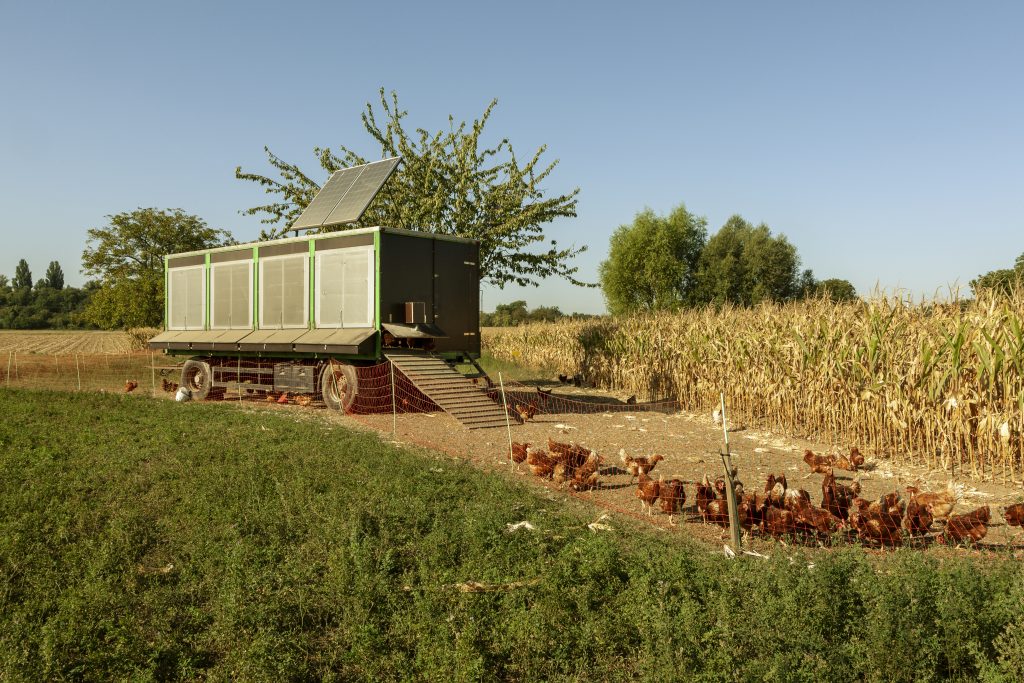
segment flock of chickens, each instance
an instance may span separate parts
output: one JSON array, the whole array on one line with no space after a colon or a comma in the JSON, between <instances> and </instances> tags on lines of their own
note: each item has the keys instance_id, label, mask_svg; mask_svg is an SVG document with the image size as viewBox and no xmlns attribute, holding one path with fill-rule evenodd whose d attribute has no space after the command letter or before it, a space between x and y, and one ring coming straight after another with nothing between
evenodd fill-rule
<instances>
[{"instance_id":1,"label":"flock of chickens","mask_svg":"<svg viewBox=\"0 0 1024 683\"><path fill-rule=\"evenodd\" d=\"M731 471L740 526L746 531L773 537L807 538L825 542L837 535L858 539L871 546L896 546L908 539L928 535L937 520L944 523L935 541L948 544L976 543L985 538L992 517L989 505L961 514L952 514L960 500L951 481L944 491L928 492L909 485L903 492L893 491L873 501L863 498L860 482L838 483L834 469L856 472L864 466L864 457L855 446L848 455L817 455L808 449L803 459L810 469L809 475L822 474L820 506L813 503L810 491L789 487L785 474L769 474L762 490L746 491L735 470ZM694 485L695 509L703 522L728 527L727 480L722 476L713 481L706 475L698 482L677 478L651 477L651 472L664 456L633 457L620 450L621 468L602 470L603 460L597 453L577 444L555 442L549 436L546 450L523 443L512 443L511 456L517 467L525 462L532 474L577 491L599 488L601 473L628 473L637 483L635 494L649 517L657 504L673 526L687 500L686 485ZM1007 506L1001 513L1008 526L1024 526L1024 503Z\"/></svg>"}]
</instances>

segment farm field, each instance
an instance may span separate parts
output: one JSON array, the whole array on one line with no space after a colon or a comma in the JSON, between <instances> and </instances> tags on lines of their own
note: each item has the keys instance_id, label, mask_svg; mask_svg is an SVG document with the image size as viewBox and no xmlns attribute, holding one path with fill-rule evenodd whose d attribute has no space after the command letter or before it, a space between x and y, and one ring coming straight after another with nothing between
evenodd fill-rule
<instances>
[{"instance_id":1,"label":"farm field","mask_svg":"<svg viewBox=\"0 0 1024 683\"><path fill-rule=\"evenodd\" d=\"M127 333L119 331L66 330L0 330L0 351L6 359L8 352L16 352L20 354L42 354L59 355L79 353L87 354L110 353L126 353L132 350L132 339Z\"/></svg>"},{"instance_id":2,"label":"farm field","mask_svg":"<svg viewBox=\"0 0 1024 683\"><path fill-rule=\"evenodd\" d=\"M122 395L0 390L0 577L0 678L7 680L152 678L406 680L739 680L764 679L853 680L1013 679L1024 665L1024 571L1019 561L901 550L874 556L856 548L821 551L779 547L770 559L728 560L683 537L653 532L613 519L608 530L587 528L595 517L592 507L525 486L524 479L483 472L459 459L424 449L397 448L373 434L323 420L325 412L216 404L183 404ZM535 528L512 530L522 520Z\"/></svg>"}]
</instances>

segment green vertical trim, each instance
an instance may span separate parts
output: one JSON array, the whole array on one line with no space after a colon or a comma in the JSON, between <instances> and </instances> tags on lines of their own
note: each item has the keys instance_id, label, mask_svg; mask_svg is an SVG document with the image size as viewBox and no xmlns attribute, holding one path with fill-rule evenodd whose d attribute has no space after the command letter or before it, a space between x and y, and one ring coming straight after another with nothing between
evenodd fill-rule
<instances>
[{"instance_id":1,"label":"green vertical trim","mask_svg":"<svg viewBox=\"0 0 1024 683\"><path fill-rule=\"evenodd\" d=\"M381 320L380 300L381 294L380 288L381 284L381 259L380 257L381 233L378 229L374 234L374 247L375 281L374 314L375 321L374 326L377 331L376 340L376 355L379 360L381 356L382 349Z\"/></svg>"},{"instance_id":2,"label":"green vertical trim","mask_svg":"<svg viewBox=\"0 0 1024 683\"><path fill-rule=\"evenodd\" d=\"M315 239L310 239L308 243L309 263L309 271L308 275L309 283L309 295L308 299L309 315L308 323L307 327L311 329L315 327L315 318L314 314L315 298L315 290L314 286L315 274Z\"/></svg>"},{"instance_id":3,"label":"green vertical trim","mask_svg":"<svg viewBox=\"0 0 1024 683\"><path fill-rule=\"evenodd\" d=\"M259 329L259 260L258 247L254 246L252 249L253 259L253 270L252 293L253 299L252 304L253 308L252 317L252 325L254 330Z\"/></svg>"},{"instance_id":4,"label":"green vertical trim","mask_svg":"<svg viewBox=\"0 0 1024 683\"><path fill-rule=\"evenodd\" d=\"M205 297L204 322L204 330L211 329L210 321L211 287L210 274L211 254L207 252L204 259L204 289Z\"/></svg>"},{"instance_id":5,"label":"green vertical trim","mask_svg":"<svg viewBox=\"0 0 1024 683\"><path fill-rule=\"evenodd\" d=\"M164 255L164 330L170 329L171 325L171 298L170 300L171 287L167 280L167 257Z\"/></svg>"}]
</instances>

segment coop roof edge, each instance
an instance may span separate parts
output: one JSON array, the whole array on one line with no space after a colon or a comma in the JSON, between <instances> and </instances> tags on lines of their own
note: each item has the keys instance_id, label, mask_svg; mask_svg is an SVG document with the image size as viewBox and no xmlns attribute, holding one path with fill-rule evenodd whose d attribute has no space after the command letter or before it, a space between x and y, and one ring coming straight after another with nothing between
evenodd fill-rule
<instances>
[{"instance_id":1,"label":"coop roof edge","mask_svg":"<svg viewBox=\"0 0 1024 683\"><path fill-rule=\"evenodd\" d=\"M349 229L262 241L256 241L179 253L166 254L166 258L175 258L247 249L271 245L300 242L338 237L346 235L371 234L375 232L383 232L391 234L405 235L422 238L431 238L446 241L469 243L478 243L480 240L417 230L412 230L379 226Z\"/></svg>"}]
</instances>

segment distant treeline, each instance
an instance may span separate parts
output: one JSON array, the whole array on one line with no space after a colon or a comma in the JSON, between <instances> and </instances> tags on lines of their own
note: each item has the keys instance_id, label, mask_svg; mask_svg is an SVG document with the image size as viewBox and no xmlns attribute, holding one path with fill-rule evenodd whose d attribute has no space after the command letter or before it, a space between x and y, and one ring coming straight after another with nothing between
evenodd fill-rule
<instances>
[{"instance_id":1,"label":"distant treeline","mask_svg":"<svg viewBox=\"0 0 1024 683\"><path fill-rule=\"evenodd\" d=\"M540 306L528 311L526 301L519 300L506 304L499 304L493 313L480 312L480 327L508 327L533 322L551 322L565 318L582 319L597 317L589 314L575 313L565 314L556 306Z\"/></svg>"},{"instance_id":2,"label":"distant treeline","mask_svg":"<svg viewBox=\"0 0 1024 683\"><path fill-rule=\"evenodd\" d=\"M51 261L44 277L34 282L28 263L23 259L18 262L13 278L0 273L0 329L74 329L95 328L85 318L83 314L98 285L94 283L87 283L84 288L65 287L63 270L57 261Z\"/></svg>"}]
</instances>

